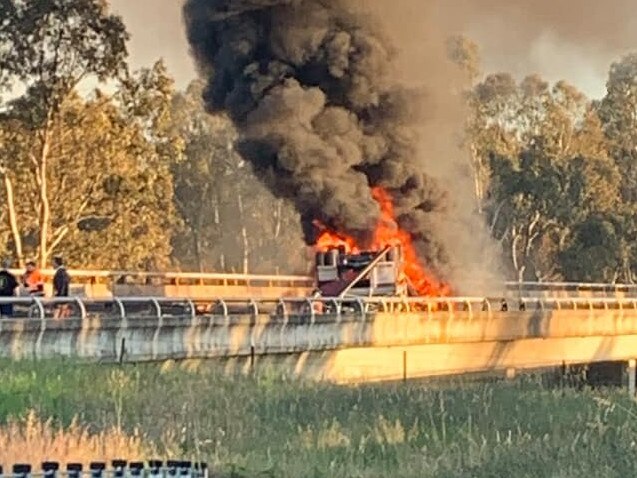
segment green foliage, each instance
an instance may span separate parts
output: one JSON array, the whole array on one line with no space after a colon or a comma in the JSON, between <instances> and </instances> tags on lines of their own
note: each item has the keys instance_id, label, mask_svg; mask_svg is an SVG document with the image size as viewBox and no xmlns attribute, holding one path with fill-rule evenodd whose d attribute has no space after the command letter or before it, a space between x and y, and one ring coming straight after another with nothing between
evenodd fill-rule
<instances>
[{"instance_id":1,"label":"green foliage","mask_svg":"<svg viewBox=\"0 0 637 478\"><path fill-rule=\"evenodd\" d=\"M89 423L95 432L120 424L131 434L136 427L167 457L185 456L209 461L215 471L237 476L322 476L484 477L507 476L533 477L556 476L634 476L637 466L632 458L637 430L637 407L623 391L598 391L549 388L539 379L525 378L509 383L485 382L418 383L345 387L288 380L280 376L266 373L242 378L225 376L214 364L193 369L152 365L118 367L74 364L69 362L19 363L4 362L0 368L0 420L22 415L34 408L42 418L53 417L64 426L77 414L81 425Z\"/></svg>"},{"instance_id":2,"label":"green foliage","mask_svg":"<svg viewBox=\"0 0 637 478\"><path fill-rule=\"evenodd\" d=\"M608 141L596 110L585 97L570 85L560 82L552 87L533 75L517 85L509 75L500 74L488 77L475 87L471 102L474 120L472 132L473 152L478 159L476 163L485 167L488 173L484 207L495 237L501 241L512 268L519 280L577 280L584 277L590 280L617 280L623 267L619 250L601 252L582 243L593 218L612 222L621 203L619 187L620 171L610 157ZM620 244L609 240L601 247Z\"/></svg>"},{"instance_id":3,"label":"green foliage","mask_svg":"<svg viewBox=\"0 0 637 478\"><path fill-rule=\"evenodd\" d=\"M300 236L300 220L291 205L273 196L254 174L250 167L234 150L237 134L229 120L223 116L207 114L202 101L203 84L194 81L183 94L176 95L173 101L174 130L185 142L185 156L183 161L174 164L175 192L177 207L186 225L174 239L176 254L183 266L200 270L273 273L279 268L289 272L304 271L304 246Z\"/></svg>"},{"instance_id":4,"label":"green foliage","mask_svg":"<svg viewBox=\"0 0 637 478\"><path fill-rule=\"evenodd\" d=\"M68 96L50 126L50 148L48 152L46 178L50 203L50 236L47 244L49 253L62 253L74 267L111 268L156 268L165 266L170 253L171 231L176 221L172 197L171 163L178 160L181 148L179 139L162 133L161 122L167 122L172 92L162 65L158 65L131 78L111 97L98 92L91 98L84 99L75 94ZM0 131L6 135L10 149L4 151L9 168L6 175L12 180L17 201L15 207L24 254L35 257L39 244L37 239L41 224L37 212L40 204L39 177L32 166L32 156L36 155L29 130L30 123L14 119L0 122Z\"/></svg>"},{"instance_id":5,"label":"green foliage","mask_svg":"<svg viewBox=\"0 0 637 478\"><path fill-rule=\"evenodd\" d=\"M203 84L194 81L184 92L174 93L171 79L161 61L133 75L127 70L127 32L121 18L109 12L107 0L56 0L28 1L0 0L0 94L12 91L13 100L0 103L0 254L13 256L22 263L30 255L46 266L52 253L64 254L73 267L158 269L175 264L184 269L248 272L305 272L309 262L301 236L298 215L288 203L273 196L233 148L238 135L226 117L207 114L202 105ZM464 36L453 36L447 43L448 58L459 67L462 82L452 82L455 87L466 87L467 113L466 132L460 143L470 152L476 202L495 239L500 242L509 267L508 275L523 280L577 280L634 282L637 254L637 54L628 55L611 65L605 98L595 103L564 81L551 85L536 74L518 81L506 72L481 76L479 46ZM89 81L108 86L108 94L101 91L80 95L77 88Z\"/></svg>"}]
</instances>

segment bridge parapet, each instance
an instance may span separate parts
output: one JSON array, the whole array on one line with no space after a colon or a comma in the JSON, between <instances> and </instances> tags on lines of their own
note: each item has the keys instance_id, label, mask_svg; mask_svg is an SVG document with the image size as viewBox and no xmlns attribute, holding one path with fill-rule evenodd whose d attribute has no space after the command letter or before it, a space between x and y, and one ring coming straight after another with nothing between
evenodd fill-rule
<instances>
[{"instance_id":1,"label":"bridge parapet","mask_svg":"<svg viewBox=\"0 0 637 478\"><path fill-rule=\"evenodd\" d=\"M340 352L355 349L369 350L372 355L365 360L375 361L374 351L410 347L456 351L429 357L430 364L417 362L422 375L454 372L496 369L504 364L517 345L539 340L538 346L546 346L552 341L556 344L544 352L530 347L522 358L527 367L558 365L562 362L622 360L628 354L637 354L637 304L635 300L577 299L528 300L523 310L501 310L499 301L477 298L398 300L393 299L301 300L297 299L273 300L220 299L206 300L152 298L118 298L98 300L73 299L59 300L22 299L1 299L0 304L13 303L14 318L0 320L0 356L17 359L30 358L73 357L94 360L117 361L139 361L194 358L247 358L315 354L324 358L320 375L337 380L344 372L340 364L337 372L330 366ZM566 347L567 341L591 340L594 345ZM466 351L482 348L489 349L489 354L473 356ZM66 307L67 317L55 321L54 314Z\"/></svg>"}]
</instances>

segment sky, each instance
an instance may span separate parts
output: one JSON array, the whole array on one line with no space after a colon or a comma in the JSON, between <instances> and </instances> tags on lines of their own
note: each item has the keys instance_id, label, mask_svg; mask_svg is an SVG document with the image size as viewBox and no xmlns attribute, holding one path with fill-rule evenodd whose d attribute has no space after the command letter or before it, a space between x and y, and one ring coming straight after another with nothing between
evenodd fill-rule
<instances>
[{"instance_id":1,"label":"sky","mask_svg":"<svg viewBox=\"0 0 637 478\"><path fill-rule=\"evenodd\" d=\"M182 0L111 0L111 9L122 16L131 36L129 47L131 65L136 68L152 65L158 58L163 58L175 80L177 87L182 88L197 76L196 69L190 56L181 14Z\"/></svg>"},{"instance_id":2,"label":"sky","mask_svg":"<svg viewBox=\"0 0 637 478\"><path fill-rule=\"evenodd\" d=\"M634 0L529 0L428 0L434 2L439 1L448 18L452 19L449 28L456 32L467 34L481 46L483 69L487 72L508 71L520 78L528 74L537 73L552 82L564 79L573 84L591 97L598 98L604 94L606 77L610 64L632 49L637 50L637 14L633 15L631 5ZM130 44L131 64L134 68L150 65L160 57L164 59L179 88L185 87L196 75L196 69L190 57L181 15L182 0L110 0L113 10L122 16L132 36Z\"/></svg>"}]
</instances>

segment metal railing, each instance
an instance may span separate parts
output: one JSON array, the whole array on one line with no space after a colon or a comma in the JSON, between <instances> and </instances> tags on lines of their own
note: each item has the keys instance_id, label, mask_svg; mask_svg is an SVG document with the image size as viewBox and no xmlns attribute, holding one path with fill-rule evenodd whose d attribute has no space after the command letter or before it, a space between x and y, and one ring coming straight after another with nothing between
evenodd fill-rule
<instances>
[{"instance_id":1,"label":"metal railing","mask_svg":"<svg viewBox=\"0 0 637 478\"><path fill-rule=\"evenodd\" d=\"M42 462L38 469L30 464L15 464L5 472L0 465L0 478L26 478L42 477L47 478L82 478L86 477L95 478L208 478L208 467L206 463L185 461L168 461L164 464L162 460L150 460L146 462L128 462L124 460L113 460L110 465L105 462L91 462L86 469L82 463L69 463L62 469L59 462Z\"/></svg>"},{"instance_id":2,"label":"metal railing","mask_svg":"<svg viewBox=\"0 0 637 478\"><path fill-rule=\"evenodd\" d=\"M249 285L314 287L315 281L314 277L302 275L277 275L221 273L179 272L154 272L110 270L68 270L75 283L99 283L142 284L151 283L177 285L183 284L204 285ZM589 283L563 282L527 282L507 281L495 286L504 290L568 291L629 292L637 293L637 284ZM54 270L43 270L42 274L49 280L53 278ZM14 274L21 275L24 271L18 270L11 270Z\"/></svg>"},{"instance_id":3,"label":"metal railing","mask_svg":"<svg viewBox=\"0 0 637 478\"><path fill-rule=\"evenodd\" d=\"M0 299L0 313L4 318L44 320L58 318L90 319L107 317L120 319L178 317L195 319L199 316L216 316L228 319L234 316L268 316L287 320L291 317L303 317L313 323L322 317L338 319L344 316L365 319L372 313L423 313L433 316L440 313L466 312L471 316L482 313L564 310L637 310L637 298L524 298L512 300L477 297L433 298L419 297L401 297L291 298L270 299L222 298L199 299L155 297L120 297L101 299L70 297L65 298L14 297Z\"/></svg>"},{"instance_id":4,"label":"metal railing","mask_svg":"<svg viewBox=\"0 0 637 478\"><path fill-rule=\"evenodd\" d=\"M306 287L310 288L314 286L314 281L312 277L292 275L268 275L209 273L157 272L124 271L84 270L68 270L73 282L79 284L120 284L157 285L200 285L286 287ZM45 279L50 283L55 271L47 269L41 271ZM10 270L17 276L22 275L24 271L18 270Z\"/></svg>"}]
</instances>

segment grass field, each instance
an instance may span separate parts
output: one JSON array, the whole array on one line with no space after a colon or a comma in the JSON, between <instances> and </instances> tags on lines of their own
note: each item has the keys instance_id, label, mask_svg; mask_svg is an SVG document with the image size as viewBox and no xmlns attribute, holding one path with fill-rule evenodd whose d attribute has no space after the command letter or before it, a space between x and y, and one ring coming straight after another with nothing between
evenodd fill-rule
<instances>
[{"instance_id":1,"label":"grass field","mask_svg":"<svg viewBox=\"0 0 637 478\"><path fill-rule=\"evenodd\" d=\"M188 367L150 365L117 367L54 362L35 364L1 362L0 367L0 461L6 465L21 458L39 462L38 457L88 461L99 458L167 456L207 460L221 476L324 477L637 477L637 407L622 390L591 391L546 386L541 379L520 379L514 382L426 384L422 383L344 387L287 381L280 377L264 375L256 377L229 379L210 366Z\"/></svg>"}]
</instances>

